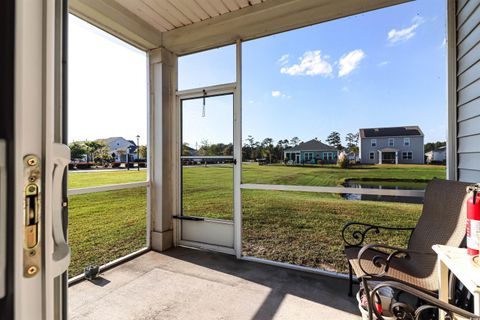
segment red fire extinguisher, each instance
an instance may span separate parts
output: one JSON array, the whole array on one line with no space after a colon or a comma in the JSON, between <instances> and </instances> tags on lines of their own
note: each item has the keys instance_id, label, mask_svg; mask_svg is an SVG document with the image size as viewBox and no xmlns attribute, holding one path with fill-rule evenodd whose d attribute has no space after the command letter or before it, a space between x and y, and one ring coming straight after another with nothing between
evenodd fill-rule
<instances>
[{"instance_id":1,"label":"red fire extinguisher","mask_svg":"<svg viewBox=\"0 0 480 320\"><path fill-rule=\"evenodd\" d=\"M480 233L480 184L475 184L477 185L467 187L467 193L473 193L473 195L467 199L467 250L469 255L478 255L480 247L479 239Z\"/></svg>"}]
</instances>

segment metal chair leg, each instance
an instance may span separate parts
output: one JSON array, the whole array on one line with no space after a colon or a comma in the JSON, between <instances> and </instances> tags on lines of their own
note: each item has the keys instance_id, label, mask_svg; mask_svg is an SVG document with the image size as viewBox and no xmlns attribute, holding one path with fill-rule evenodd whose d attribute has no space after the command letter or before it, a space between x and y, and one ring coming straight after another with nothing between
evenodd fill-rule
<instances>
[{"instance_id":1,"label":"metal chair leg","mask_svg":"<svg viewBox=\"0 0 480 320\"><path fill-rule=\"evenodd\" d=\"M349 268L349 287L348 296L351 297L353 296L353 272L352 267L350 263L351 262L348 262Z\"/></svg>"},{"instance_id":2,"label":"metal chair leg","mask_svg":"<svg viewBox=\"0 0 480 320\"><path fill-rule=\"evenodd\" d=\"M375 307L372 300L370 296L370 292L367 281L366 277L362 277L363 288L367 299L368 311L368 318L369 320L373 320L373 308Z\"/></svg>"}]
</instances>

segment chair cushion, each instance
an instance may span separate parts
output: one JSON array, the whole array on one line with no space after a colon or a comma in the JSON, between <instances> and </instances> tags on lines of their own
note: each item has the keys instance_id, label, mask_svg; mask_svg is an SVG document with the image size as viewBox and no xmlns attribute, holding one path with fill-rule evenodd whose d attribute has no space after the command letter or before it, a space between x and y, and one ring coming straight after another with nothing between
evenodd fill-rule
<instances>
[{"instance_id":1,"label":"chair cushion","mask_svg":"<svg viewBox=\"0 0 480 320\"><path fill-rule=\"evenodd\" d=\"M436 258L432 249L432 254L411 254L409 259L401 258L392 258L388 272L379 279L388 280L393 279L413 286L421 290L438 291L438 286L437 271L435 267L436 262ZM361 263L364 270L372 274L379 274L383 269L375 266L372 261L374 256L381 256L386 260L389 255L384 252L370 249L364 252ZM358 254L362 247L345 247L345 253L357 277L361 277L365 275L360 266L358 258Z\"/></svg>"}]
</instances>

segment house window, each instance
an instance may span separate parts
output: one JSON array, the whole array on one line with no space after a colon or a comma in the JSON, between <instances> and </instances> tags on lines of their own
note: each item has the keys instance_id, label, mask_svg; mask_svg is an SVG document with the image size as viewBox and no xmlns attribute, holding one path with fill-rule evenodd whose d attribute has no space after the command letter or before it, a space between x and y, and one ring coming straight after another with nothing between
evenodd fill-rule
<instances>
[{"instance_id":1,"label":"house window","mask_svg":"<svg viewBox=\"0 0 480 320\"><path fill-rule=\"evenodd\" d=\"M404 138L404 146L405 146L409 147L410 145L410 138Z\"/></svg>"},{"instance_id":2,"label":"house window","mask_svg":"<svg viewBox=\"0 0 480 320\"><path fill-rule=\"evenodd\" d=\"M306 152L304 156L306 161L309 161L313 159L313 152Z\"/></svg>"},{"instance_id":3,"label":"house window","mask_svg":"<svg viewBox=\"0 0 480 320\"><path fill-rule=\"evenodd\" d=\"M374 152L370 152L369 154L369 158L370 160L374 160L375 158L375 153Z\"/></svg>"},{"instance_id":4,"label":"house window","mask_svg":"<svg viewBox=\"0 0 480 320\"><path fill-rule=\"evenodd\" d=\"M376 147L377 145L377 139L372 139L371 141L371 145L372 147Z\"/></svg>"},{"instance_id":5,"label":"house window","mask_svg":"<svg viewBox=\"0 0 480 320\"><path fill-rule=\"evenodd\" d=\"M394 147L394 138L389 138L388 141L388 146L390 147Z\"/></svg>"},{"instance_id":6,"label":"house window","mask_svg":"<svg viewBox=\"0 0 480 320\"><path fill-rule=\"evenodd\" d=\"M405 160L412 160L413 158L413 153L409 151L410 152L403 152L402 155L402 159Z\"/></svg>"}]
</instances>

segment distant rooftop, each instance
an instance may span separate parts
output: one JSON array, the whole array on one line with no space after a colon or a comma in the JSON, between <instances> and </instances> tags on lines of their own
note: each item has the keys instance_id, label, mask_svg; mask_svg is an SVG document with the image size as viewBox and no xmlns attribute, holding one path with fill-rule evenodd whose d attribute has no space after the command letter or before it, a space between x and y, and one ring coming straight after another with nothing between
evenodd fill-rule
<instances>
[{"instance_id":1,"label":"distant rooftop","mask_svg":"<svg viewBox=\"0 0 480 320\"><path fill-rule=\"evenodd\" d=\"M373 128L368 128L360 129L360 138L381 137L405 136L423 136L423 133L419 126L405 126L401 127L395 127Z\"/></svg>"},{"instance_id":2,"label":"distant rooftop","mask_svg":"<svg viewBox=\"0 0 480 320\"><path fill-rule=\"evenodd\" d=\"M313 139L312 140L305 142L303 142L296 146L288 149L284 151L290 152L291 151L338 151L335 147L327 145L317 140Z\"/></svg>"}]
</instances>

